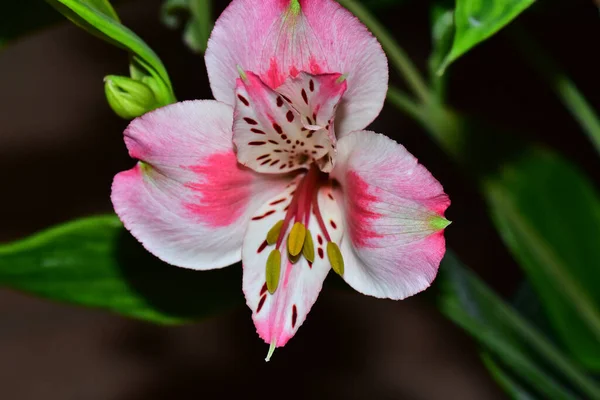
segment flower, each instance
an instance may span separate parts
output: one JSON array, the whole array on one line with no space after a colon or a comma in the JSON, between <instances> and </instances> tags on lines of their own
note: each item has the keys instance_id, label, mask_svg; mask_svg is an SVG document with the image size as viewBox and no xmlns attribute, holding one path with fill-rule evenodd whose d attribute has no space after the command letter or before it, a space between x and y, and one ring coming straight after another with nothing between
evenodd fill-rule
<instances>
[{"instance_id":1,"label":"flower","mask_svg":"<svg viewBox=\"0 0 600 400\"><path fill-rule=\"evenodd\" d=\"M387 89L387 62L379 43L356 18L332 0L272 0L266 1L234 0L217 21L205 56L215 101L185 101L155 110L131 122L124 135L130 155L139 161L134 168L116 175L111 196L114 208L126 227L153 254L172 265L200 270L220 268L243 260L243 290L259 336L271 346L267 360L275 348L282 346L296 333L314 303L331 268L360 293L382 298L403 299L427 288L434 279L446 248L442 230L450 223L443 216L450 202L438 181L406 149L384 135L362 130L379 114Z\"/></svg>"}]
</instances>

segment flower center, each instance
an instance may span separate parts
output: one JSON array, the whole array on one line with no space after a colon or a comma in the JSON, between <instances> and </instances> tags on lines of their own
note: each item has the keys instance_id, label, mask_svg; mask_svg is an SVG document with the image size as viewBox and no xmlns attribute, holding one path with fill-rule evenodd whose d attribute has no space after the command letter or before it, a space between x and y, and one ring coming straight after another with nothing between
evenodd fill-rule
<instances>
[{"instance_id":1,"label":"flower center","mask_svg":"<svg viewBox=\"0 0 600 400\"><path fill-rule=\"evenodd\" d=\"M307 172L302 178L293 192L293 196L283 220L278 221L268 232L266 242L270 245L275 245L268 258L266 266L266 281L268 290L272 294L276 291L279 281L281 266L281 251L287 251L288 260L294 265L302 256L308 261L310 267L315 260L315 248L310 230L311 214L315 218L311 221L316 223L327 244L326 249L330 265L336 273L343 275L344 267L343 261L339 247L332 240L320 209L318 197L320 187L329 182L328 175L322 172L315 163L311 163ZM324 256L320 247L319 249L320 259ZM335 224L331 219L330 223L337 228ZM320 246L322 238L318 235Z\"/></svg>"},{"instance_id":2,"label":"flower center","mask_svg":"<svg viewBox=\"0 0 600 400\"><path fill-rule=\"evenodd\" d=\"M301 223L306 229L309 225L309 220L311 211L311 207L327 240L331 242L330 237L323 222L323 219L318 206L318 190L323 181L326 181L326 174L320 172L314 163L312 163L307 173L302 179L295 190L292 200L288 209L280 232L277 241L277 248L279 248L290 224L293 218L295 223Z\"/></svg>"}]
</instances>

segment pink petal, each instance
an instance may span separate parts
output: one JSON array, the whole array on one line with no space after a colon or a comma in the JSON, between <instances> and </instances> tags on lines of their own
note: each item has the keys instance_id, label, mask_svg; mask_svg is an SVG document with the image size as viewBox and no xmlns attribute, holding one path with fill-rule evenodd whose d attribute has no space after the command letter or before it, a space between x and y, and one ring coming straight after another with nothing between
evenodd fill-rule
<instances>
[{"instance_id":1,"label":"pink petal","mask_svg":"<svg viewBox=\"0 0 600 400\"><path fill-rule=\"evenodd\" d=\"M331 139L324 129L315 132L305 129L301 121L302 117L283 97L263 83L259 77L249 71L243 79L238 79L234 117L233 140L236 146L238 161L242 164L256 171L264 173L283 173L302 168L307 168L310 163L327 155L332 147Z\"/></svg>"},{"instance_id":2,"label":"pink petal","mask_svg":"<svg viewBox=\"0 0 600 400\"><path fill-rule=\"evenodd\" d=\"M315 259L311 265L303 256L295 264L289 263L285 243L282 247L282 259L279 285L273 296L267 291L265 274L267 258L276 245L268 246L265 240L267 233L277 221L284 219L285 211L291 200L299 178L282 193L274 197L258 210L249 225L244 241L242 254L243 268L243 289L247 303L253 314L253 319L259 336L268 344L274 343L278 347L283 346L294 335L305 320L307 315L318 296L325 278L331 267L327 257L325 236L319 226L313 213L309 219L308 228L312 234L315 250ZM331 193L331 187L322 187L319 192L318 199L321 211L330 224L332 220L338 229L328 228L332 240L337 242L341 239L343 230L341 211Z\"/></svg>"},{"instance_id":3,"label":"pink petal","mask_svg":"<svg viewBox=\"0 0 600 400\"><path fill-rule=\"evenodd\" d=\"M379 113L383 105L387 89L388 75L387 59L378 42L359 20L333 0L299 0L299 9L295 6L298 2L294 0L233 0L217 21L208 44L206 60L211 86L215 99L234 105L234 91L238 75L237 66L256 73L272 88L277 88L290 76L295 76L302 71L314 74L329 73L347 74L348 89L343 98L336 122L339 136L367 126Z\"/></svg>"},{"instance_id":4,"label":"pink petal","mask_svg":"<svg viewBox=\"0 0 600 400\"><path fill-rule=\"evenodd\" d=\"M125 132L125 141L131 156L141 161L131 170L119 173L113 181L112 200L115 210L126 227L149 251L164 261L177 266L195 269L208 269L224 267L240 260L242 240L247 223L258 207L285 186L284 181L263 178L238 164L232 148L232 109L227 105L214 101L192 101L173 104L149 113L131 122Z\"/></svg>"},{"instance_id":5,"label":"pink petal","mask_svg":"<svg viewBox=\"0 0 600 400\"><path fill-rule=\"evenodd\" d=\"M344 199L344 209L346 224L346 234L341 246L346 267L344 278L357 291L377 297L399 299L410 296L427 288L436 276L439 265L445 251L443 228L449 223L442 217L450 202L441 185L405 148L383 135L363 131L353 133L339 141L337 163L331 175L341 183Z\"/></svg>"}]
</instances>

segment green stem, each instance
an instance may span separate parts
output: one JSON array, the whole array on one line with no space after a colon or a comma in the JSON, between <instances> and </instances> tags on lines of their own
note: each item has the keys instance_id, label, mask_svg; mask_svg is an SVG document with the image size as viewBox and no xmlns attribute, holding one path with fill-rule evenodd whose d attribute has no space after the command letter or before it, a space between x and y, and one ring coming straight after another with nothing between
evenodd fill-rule
<instances>
[{"instance_id":1,"label":"green stem","mask_svg":"<svg viewBox=\"0 0 600 400\"><path fill-rule=\"evenodd\" d=\"M389 87L389 88L386 100L390 101L393 104L398 108L403 111L417 121L421 122L425 120L424 111L423 106L417 103L405 93L398 89L393 87Z\"/></svg>"},{"instance_id":2,"label":"green stem","mask_svg":"<svg viewBox=\"0 0 600 400\"><path fill-rule=\"evenodd\" d=\"M364 23L378 40L387 54L392 64L405 79L410 87L423 103L428 103L431 95L430 90L423 78L408 56L386 29L370 13L365 7L355 0L337 0Z\"/></svg>"},{"instance_id":3,"label":"green stem","mask_svg":"<svg viewBox=\"0 0 600 400\"><path fill-rule=\"evenodd\" d=\"M520 51L524 57L548 83L565 106L577 121L596 148L600 154L600 119L593 108L579 90L575 84L557 64L527 32L522 29L513 28L510 32L513 38L513 42Z\"/></svg>"},{"instance_id":4,"label":"green stem","mask_svg":"<svg viewBox=\"0 0 600 400\"><path fill-rule=\"evenodd\" d=\"M534 397L520 385L508 374L499 366L490 354L486 352L482 352L480 356L484 364L495 380L513 399L528 400L534 400Z\"/></svg>"},{"instance_id":5,"label":"green stem","mask_svg":"<svg viewBox=\"0 0 600 400\"><path fill-rule=\"evenodd\" d=\"M432 102L425 105L416 103L405 94L391 85L388 90L387 101L388 101L422 125L425 130L428 131L441 148L455 159L459 161L464 159L465 144L464 125L464 120L458 115L448 108L436 102Z\"/></svg>"}]
</instances>

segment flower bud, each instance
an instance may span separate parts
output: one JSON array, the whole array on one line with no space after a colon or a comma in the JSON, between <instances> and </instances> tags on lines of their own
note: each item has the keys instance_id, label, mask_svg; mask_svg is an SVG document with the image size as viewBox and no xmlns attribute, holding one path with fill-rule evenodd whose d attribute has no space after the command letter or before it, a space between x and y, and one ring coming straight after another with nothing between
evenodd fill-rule
<instances>
[{"instance_id":1,"label":"flower bud","mask_svg":"<svg viewBox=\"0 0 600 400\"><path fill-rule=\"evenodd\" d=\"M116 114L125 119L132 119L140 116L158 107L159 106L151 88L142 82L127 77L121 76L110 75L104 78L105 84L105 93L109 104Z\"/></svg>"}]
</instances>

